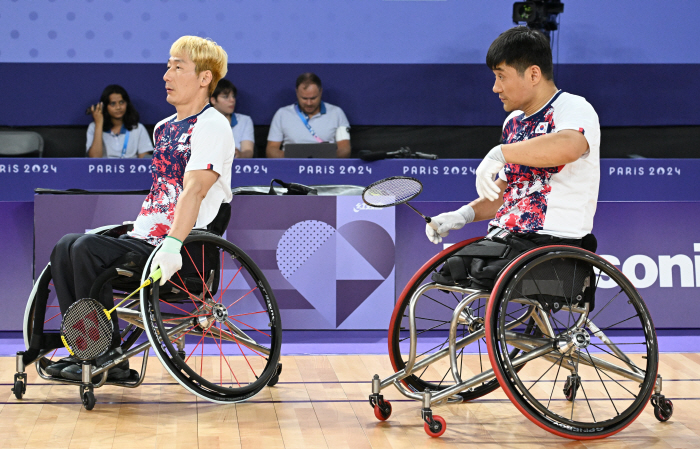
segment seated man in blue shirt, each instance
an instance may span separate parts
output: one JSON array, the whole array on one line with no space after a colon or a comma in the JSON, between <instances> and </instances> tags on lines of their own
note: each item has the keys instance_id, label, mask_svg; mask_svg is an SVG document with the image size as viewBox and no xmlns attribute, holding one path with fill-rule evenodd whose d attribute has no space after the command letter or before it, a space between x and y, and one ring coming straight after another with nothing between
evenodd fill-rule
<instances>
[{"instance_id":1,"label":"seated man in blue shirt","mask_svg":"<svg viewBox=\"0 0 700 449\"><path fill-rule=\"evenodd\" d=\"M254 155L254 127L253 122L250 116L234 112L237 100L237 88L233 83L226 79L221 79L218 83L213 93L210 98L210 104L227 118L231 126L235 143L235 158L252 158Z\"/></svg>"},{"instance_id":2,"label":"seated man in blue shirt","mask_svg":"<svg viewBox=\"0 0 700 449\"><path fill-rule=\"evenodd\" d=\"M341 108L321 101L322 89L321 81L318 76L312 73L304 73L296 79L296 89L297 103L280 108L274 115L269 132L266 153L267 158L284 158L284 145L290 143L317 143L328 142L337 144L337 158L346 158L350 156L351 149L349 131L349 123Z\"/></svg>"}]
</instances>

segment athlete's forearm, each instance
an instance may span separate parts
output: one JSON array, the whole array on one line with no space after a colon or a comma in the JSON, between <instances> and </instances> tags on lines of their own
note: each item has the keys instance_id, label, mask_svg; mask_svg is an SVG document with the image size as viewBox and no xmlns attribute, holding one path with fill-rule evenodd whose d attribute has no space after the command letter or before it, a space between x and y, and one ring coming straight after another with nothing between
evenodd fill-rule
<instances>
[{"instance_id":1,"label":"athlete's forearm","mask_svg":"<svg viewBox=\"0 0 700 449\"><path fill-rule=\"evenodd\" d=\"M540 136L535 138L510 144L503 144L501 148L507 163L523 165L534 167L554 167L577 161L588 150L588 143L585 137L580 132L572 130L564 130L559 132Z\"/></svg>"}]
</instances>

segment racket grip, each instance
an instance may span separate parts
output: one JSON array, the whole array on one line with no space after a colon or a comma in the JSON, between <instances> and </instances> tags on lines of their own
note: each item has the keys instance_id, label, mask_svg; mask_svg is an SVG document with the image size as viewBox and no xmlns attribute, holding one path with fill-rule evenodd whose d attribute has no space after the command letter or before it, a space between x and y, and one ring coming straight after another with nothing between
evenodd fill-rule
<instances>
[{"instance_id":1,"label":"racket grip","mask_svg":"<svg viewBox=\"0 0 700 449\"><path fill-rule=\"evenodd\" d=\"M438 225L434 223L431 219L431 218L426 216L425 219L426 223L433 229L436 231L438 230Z\"/></svg>"},{"instance_id":2,"label":"racket grip","mask_svg":"<svg viewBox=\"0 0 700 449\"><path fill-rule=\"evenodd\" d=\"M150 281L149 284L153 283L161 279L162 275L162 272L160 267L150 274L148 281Z\"/></svg>"}]
</instances>

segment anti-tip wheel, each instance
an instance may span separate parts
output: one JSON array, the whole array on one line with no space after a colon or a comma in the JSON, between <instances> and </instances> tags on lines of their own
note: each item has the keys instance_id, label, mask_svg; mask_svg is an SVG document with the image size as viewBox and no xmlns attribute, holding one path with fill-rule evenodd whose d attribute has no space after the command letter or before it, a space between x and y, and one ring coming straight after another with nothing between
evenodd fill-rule
<instances>
[{"instance_id":1,"label":"anti-tip wheel","mask_svg":"<svg viewBox=\"0 0 700 449\"><path fill-rule=\"evenodd\" d=\"M432 418L435 423L431 425L427 422L424 423L424 429L427 434L433 438L437 438L444 434L446 430L446 421L442 417L437 415L433 415Z\"/></svg>"},{"instance_id":2,"label":"anti-tip wheel","mask_svg":"<svg viewBox=\"0 0 700 449\"><path fill-rule=\"evenodd\" d=\"M376 418L381 421L385 421L391 416L392 410L391 402L382 400L381 403L374 404L374 413Z\"/></svg>"},{"instance_id":3,"label":"anti-tip wheel","mask_svg":"<svg viewBox=\"0 0 700 449\"><path fill-rule=\"evenodd\" d=\"M568 376L565 384L563 390L566 400L570 402L574 401L576 397L577 390L579 389L580 383L580 379L576 376Z\"/></svg>"}]
</instances>

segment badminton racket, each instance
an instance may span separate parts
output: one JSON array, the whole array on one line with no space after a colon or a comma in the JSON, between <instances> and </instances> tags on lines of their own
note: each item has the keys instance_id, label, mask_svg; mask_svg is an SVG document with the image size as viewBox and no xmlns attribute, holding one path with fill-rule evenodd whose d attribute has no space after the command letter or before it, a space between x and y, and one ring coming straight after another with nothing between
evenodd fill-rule
<instances>
[{"instance_id":1,"label":"badminton racket","mask_svg":"<svg viewBox=\"0 0 700 449\"><path fill-rule=\"evenodd\" d=\"M116 309L145 287L159 280L162 274L159 268L134 291L121 301L109 311L100 303L94 299L88 298L81 299L72 304L63 316L61 327L61 338L64 345L71 355L83 361L92 360L107 352L111 344L114 326L110 316Z\"/></svg>"},{"instance_id":2,"label":"badminton racket","mask_svg":"<svg viewBox=\"0 0 700 449\"><path fill-rule=\"evenodd\" d=\"M362 194L363 202L369 206L382 208L405 204L422 217L431 228L437 230L438 226L433 222L430 217L426 216L407 202L418 196L422 191L423 187L421 182L415 178L400 176L395 176L376 181L365 188Z\"/></svg>"}]
</instances>

